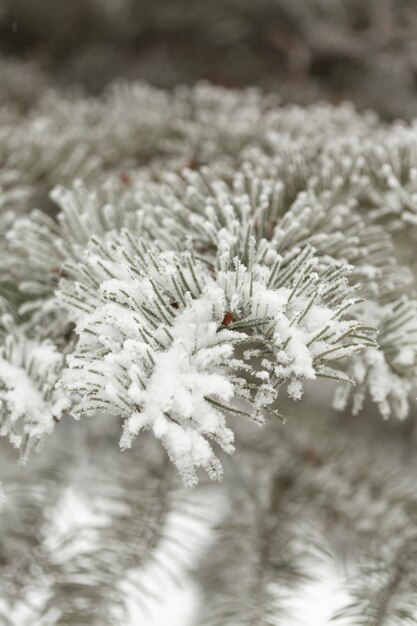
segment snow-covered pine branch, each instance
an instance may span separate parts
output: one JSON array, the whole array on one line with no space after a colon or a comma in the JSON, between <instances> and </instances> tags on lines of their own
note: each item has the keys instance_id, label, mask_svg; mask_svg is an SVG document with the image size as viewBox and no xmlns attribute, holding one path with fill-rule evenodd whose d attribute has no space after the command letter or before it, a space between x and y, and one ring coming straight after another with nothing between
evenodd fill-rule
<instances>
[{"instance_id":1,"label":"snow-covered pine branch","mask_svg":"<svg viewBox=\"0 0 417 626\"><path fill-rule=\"evenodd\" d=\"M7 236L6 254L3 263L20 287L19 300L30 299L20 310L32 313L31 320L54 336L67 333L68 321L55 302L54 291L61 275L65 259L79 259L91 232L105 240L108 234L123 228L152 240L158 232L158 244L167 249L192 249L196 257L210 264L224 247L247 263L247 242L254 237L265 259L270 250L281 255L284 264L306 246L313 245L322 265L337 260L353 265L349 280L360 287L360 294L369 300L379 303L362 320L371 326L383 317L374 314L380 303L389 308L408 290L412 280L411 272L396 263L391 238L382 226L370 223L359 209L355 200L340 205L337 201L349 198L348 188L338 196L339 182L332 193L313 189L294 192L286 179L275 178L285 174L276 170L276 162L264 159L261 171L245 161L240 170L230 177L205 168L198 172L183 170L180 175L173 173L164 175L160 183L145 181L130 181L128 187L114 179L92 191L78 182L72 190L55 189L52 197L62 208L58 223L39 212L33 212L30 217L18 220ZM402 413L407 414L407 390L412 385L413 376L410 368L404 380L405 393ZM395 385L397 380L390 361L377 354L391 379L390 384ZM54 317L60 320L57 328L52 323Z\"/></svg>"},{"instance_id":2,"label":"snow-covered pine branch","mask_svg":"<svg viewBox=\"0 0 417 626\"><path fill-rule=\"evenodd\" d=\"M24 459L27 455L30 447L52 432L54 425L70 407L66 394L55 388L64 365L64 357L50 340L40 342L27 338L18 327L14 327L9 315L3 314L3 320L7 334L0 352L0 435L8 437L13 445L21 450Z\"/></svg>"},{"instance_id":3,"label":"snow-covered pine branch","mask_svg":"<svg viewBox=\"0 0 417 626\"><path fill-rule=\"evenodd\" d=\"M196 261L191 253L161 252L125 232L104 244L94 238L88 247L84 264L64 266L68 278L61 282L60 297L74 317L79 338L75 351L68 358L69 369L64 376L64 385L73 394L75 415L103 410L126 418L121 445L126 448L140 430L150 428L162 442L188 485L196 482L195 468L204 467L213 479L221 476L221 467L207 439L211 439L229 453L233 451L233 433L226 427L225 414L245 415L256 421L263 421L264 411L276 412L279 388L285 384L291 397L298 400L302 394L302 381L322 376L339 380L348 380L337 367L337 362L374 343L372 331L347 315L355 300L345 276L350 269L335 263L321 270L309 246L287 263L271 249L260 258L253 239L247 241L247 265L225 249L211 266Z\"/></svg>"},{"instance_id":4,"label":"snow-covered pine branch","mask_svg":"<svg viewBox=\"0 0 417 626\"><path fill-rule=\"evenodd\" d=\"M354 355L347 371L356 383L354 387L343 385L337 389L334 403L335 407L341 410L346 408L349 396L353 396L352 410L355 415L362 409L368 390L372 399L378 406L383 417L387 419L392 413L401 419L405 419L409 412L409 396L417 376L417 346L416 301L411 301L404 297L377 309L375 307L365 308L364 315L367 319L378 320L379 333L378 337L379 349L368 348L359 355Z\"/></svg>"}]
</instances>

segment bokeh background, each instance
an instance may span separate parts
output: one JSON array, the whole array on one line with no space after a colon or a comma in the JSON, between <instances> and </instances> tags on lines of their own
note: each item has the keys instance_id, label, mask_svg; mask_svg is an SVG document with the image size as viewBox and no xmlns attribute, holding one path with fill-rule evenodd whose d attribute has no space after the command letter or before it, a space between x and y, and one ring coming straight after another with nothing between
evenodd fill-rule
<instances>
[{"instance_id":1,"label":"bokeh background","mask_svg":"<svg viewBox=\"0 0 417 626\"><path fill-rule=\"evenodd\" d=\"M335 102L350 99L361 109L369 107L376 109L384 119L411 118L417 115L417 0L101 0L2 0L0 4L0 52L3 57L1 82L15 83L14 89L1 89L11 97L12 92L26 105L33 103L36 90L51 83L63 86L77 85L89 93L100 93L110 81L123 78L144 80L158 86L167 87L204 80L225 86L241 87L254 84L279 92L284 100L303 103L319 99ZM24 78L8 66L15 59L29 63L32 70Z\"/></svg>"}]
</instances>

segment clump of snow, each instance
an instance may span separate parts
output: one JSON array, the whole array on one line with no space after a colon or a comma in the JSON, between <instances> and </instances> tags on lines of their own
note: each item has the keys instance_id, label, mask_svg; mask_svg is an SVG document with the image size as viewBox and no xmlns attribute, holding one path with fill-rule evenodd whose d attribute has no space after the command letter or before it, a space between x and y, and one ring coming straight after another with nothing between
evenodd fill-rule
<instances>
[{"instance_id":1,"label":"clump of snow","mask_svg":"<svg viewBox=\"0 0 417 626\"><path fill-rule=\"evenodd\" d=\"M48 434L53 430L54 422L60 418L69 405L68 400L63 390L57 390L55 386L63 368L63 358L54 345L48 341L38 343L23 337L16 338L10 335L6 340L4 347L0 352L0 417L1 421L0 432L1 436L8 436L13 445L19 448L29 439L36 440Z\"/></svg>"},{"instance_id":2,"label":"clump of snow","mask_svg":"<svg viewBox=\"0 0 417 626\"><path fill-rule=\"evenodd\" d=\"M224 364L233 356L233 344L227 341L227 337L233 333L225 330L218 334L218 324L212 318L212 309L222 297L215 288L208 291L177 316L170 331L173 338L172 344L165 350L155 353L153 371L147 380L146 389L140 390L138 384L132 384L131 400L136 402L141 409L127 419L121 443L122 447L130 446L134 437L144 428L151 428L157 438L161 439L171 459L177 467L186 484L196 484L195 468L203 467L213 479L219 479L223 470L206 437L214 440L228 453L233 452L233 432L226 427L224 413L211 404L209 398L227 404L236 396L235 386L228 376Z\"/></svg>"},{"instance_id":3,"label":"clump of snow","mask_svg":"<svg viewBox=\"0 0 417 626\"><path fill-rule=\"evenodd\" d=\"M302 397L303 391L302 383L298 380L297 379L293 379L290 383L287 388L288 395L294 400L298 400Z\"/></svg>"}]
</instances>

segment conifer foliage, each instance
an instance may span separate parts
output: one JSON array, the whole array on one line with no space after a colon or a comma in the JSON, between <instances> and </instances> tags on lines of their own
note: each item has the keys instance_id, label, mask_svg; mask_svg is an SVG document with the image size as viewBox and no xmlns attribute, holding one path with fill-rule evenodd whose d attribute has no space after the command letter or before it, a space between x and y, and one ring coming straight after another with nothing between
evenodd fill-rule
<instances>
[{"instance_id":1,"label":"conifer foliage","mask_svg":"<svg viewBox=\"0 0 417 626\"><path fill-rule=\"evenodd\" d=\"M139 613L154 594L157 576L175 577L196 565L205 605L197 622L217 626L285 624L285 607L308 573L313 575L318 543L329 544L328 526L347 529L361 557L349 587L354 602L338 616L357 615L368 626L412 623L417 580L410 555L417 553L417 510L398 436L391 455L392 470L381 478L381 453L371 452L365 428L353 435L356 413L377 432L385 432L383 422L367 415L379 411L396 433L402 432L395 418L411 423L417 373L417 304L410 251L415 246L417 135L415 126L384 125L374 114L359 114L349 105L286 106L257 90L231 91L202 84L169 93L138 84L116 85L100 98L67 97L57 91L42 98L24 120L19 111L1 111L0 326L0 432L53 488L18 492L22 474L1 476L9 497L0 524L13 537L12 506L25 506L35 520L31 533L22 533L30 546L17 560L4 549L0 606L6 624L23 623L25 593L31 624L136 623L132 603ZM87 511L78 545L78 526L45 534L69 497L82 497ZM197 565L203 539L196 529L193 556L177 557L183 539L177 525L203 524L213 541L206 569ZM330 388L345 419L314 417L317 393ZM46 462L51 440L68 437L73 449ZM76 466L89 452L98 480L81 480ZM220 520L208 520L206 495L216 499ZM30 560L29 576L18 576L25 558ZM216 488L206 478L224 481Z\"/></svg>"}]
</instances>

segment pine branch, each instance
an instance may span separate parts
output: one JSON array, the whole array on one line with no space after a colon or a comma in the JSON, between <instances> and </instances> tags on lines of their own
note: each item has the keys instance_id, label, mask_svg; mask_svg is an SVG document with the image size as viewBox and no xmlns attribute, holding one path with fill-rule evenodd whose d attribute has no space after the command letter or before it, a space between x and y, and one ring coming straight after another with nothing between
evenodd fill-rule
<instances>
[{"instance_id":1,"label":"pine branch","mask_svg":"<svg viewBox=\"0 0 417 626\"><path fill-rule=\"evenodd\" d=\"M52 432L54 425L70 407L65 394L54 388L64 368L64 359L51 341L37 342L26 337L19 327L15 327L9 315L5 314L2 319L5 324L6 336L4 344L0 350L0 434L8 437L14 446L20 449L23 459L27 457L30 448L38 444L41 439Z\"/></svg>"},{"instance_id":2,"label":"pine branch","mask_svg":"<svg viewBox=\"0 0 417 626\"><path fill-rule=\"evenodd\" d=\"M337 318L350 306L349 291L340 266L325 270L322 278L313 270L315 262L310 249L301 252L271 284L272 269L255 264L249 269L236 259L230 263L230 253L222 255L218 265L209 270L186 253L179 255L150 248L144 241L135 241L126 233L108 241L106 247L94 239L83 265L65 267L69 277L83 277L85 282L62 281L61 300L78 319L77 332L80 338L74 353L68 357L69 368L64 377L64 384L74 398L76 416L103 408L126 419L121 445L127 447L141 430L150 428L161 441L187 483L196 483L195 467L204 467L212 478L220 478L221 467L206 438L212 438L227 452L233 452L233 433L226 427L224 413L234 412L240 401L252 408L256 420L275 403L280 385L286 383L292 396L298 399L302 393L302 380L330 374L329 365L372 343L372 334L360 340L348 339L362 328L357 322ZM233 378L224 365L232 359L235 372L245 369L255 387L248 387L242 378ZM234 331L234 321L241 323ZM240 345L250 348L237 351Z\"/></svg>"}]
</instances>

